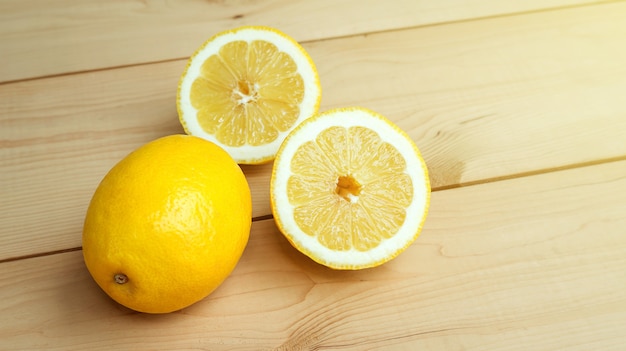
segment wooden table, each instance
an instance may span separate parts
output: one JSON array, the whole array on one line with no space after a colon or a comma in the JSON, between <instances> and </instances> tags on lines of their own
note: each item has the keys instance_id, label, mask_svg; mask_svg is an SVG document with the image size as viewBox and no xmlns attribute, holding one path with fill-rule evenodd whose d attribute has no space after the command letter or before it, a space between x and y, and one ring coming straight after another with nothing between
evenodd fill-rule
<instances>
[{"instance_id":1,"label":"wooden table","mask_svg":"<svg viewBox=\"0 0 626 351\"><path fill-rule=\"evenodd\" d=\"M162 350L185 349L230 350L626 350L626 1L557 0L498 1L494 0L198 1L48 1L1 0L0 11L0 350ZM317 64L323 88L322 109L359 104L389 117L413 138L427 160L433 187L431 210L421 236L403 255L379 268L353 272L327 270L299 253L279 234L271 216L268 197L271 165L243 167L252 188L254 220L249 244L233 275L216 291L198 304L168 316L135 313L116 304L97 287L84 267L80 246L83 216L94 189L111 166L136 147L161 136L182 132L174 104L178 80L190 54L214 32L246 24L276 26L302 43Z\"/></svg>"}]
</instances>

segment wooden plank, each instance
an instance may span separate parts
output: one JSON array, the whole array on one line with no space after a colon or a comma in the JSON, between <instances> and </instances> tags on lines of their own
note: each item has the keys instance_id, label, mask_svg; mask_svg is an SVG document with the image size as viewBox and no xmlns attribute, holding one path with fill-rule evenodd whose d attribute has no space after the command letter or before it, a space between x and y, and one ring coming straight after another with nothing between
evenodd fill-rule
<instances>
[{"instance_id":1,"label":"wooden plank","mask_svg":"<svg viewBox=\"0 0 626 351\"><path fill-rule=\"evenodd\" d=\"M412 349L459 350L621 350L626 340L624 325L626 318L626 255L626 235L626 161L441 191L433 194L430 214L421 236L405 253L381 267L356 272L334 271L319 265L294 250L277 231L272 220L255 222L248 247L232 276L208 298L180 312L161 316L138 314L117 305L99 290L87 273L79 251L0 264L0 346L4 351L27 349L54 350L148 349L275 350L311 349L368 350Z\"/></svg>"},{"instance_id":2,"label":"wooden plank","mask_svg":"<svg viewBox=\"0 0 626 351\"><path fill-rule=\"evenodd\" d=\"M40 2L36 5L20 0L4 0L0 5L0 82L80 71L188 57L205 40L216 32L241 25L258 24L277 27L301 41L306 41L371 32L505 14L601 2L589 0L536 0L518 1L468 0L463 1L453 0L432 1L396 0L390 3L373 0L324 1L286 0L268 2L254 1L138 1L60 0Z\"/></svg>"},{"instance_id":3,"label":"wooden plank","mask_svg":"<svg viewBox=\"0 0 626 351\"><path fill-rule=\"evenodd\" d=\"M434 187L464 184L530 172L623 157L626 153L626 108L622 95L626 88L626 23L626 4L622 2L608 5L486 20L387 33L328 43L312 44L326 91L332 86L332 93L322 94L325 107L364 105L393 118L399 126L410 134L425 155ZM335 50L316 48L337 43Z\"/></svg>"},{"instance_id":4,"label":"wooden plank","mask_svg":"<svg viewBox=\"0 0 626 351\"><path fill-rule=\"evenodd\" d=\"M626 156L626 106L622 99L626 86L626 45L621 45L626 37L625 2L570 10L415 29L305 44L319 65L323 88L322 108L351 105L364 105L385 114L411 135L421 149L429 167L433 187L442 188L531 172ZM78 247L84 212L93 191L108 169L135 147L160 136L183 132L177 120L174 100L178 77L186 62L180 61L109 70L0 85L0 233L0 259ZM258 167L243 167L252 188L254 216L269 215L269 181L271 164Z\"/></svg>"},{"instance_id":5,"label":"wooden plank","mask_svg":"<svg viewBox=\"0 0 626 351\"><path fill-rule=\"evenodd\" d=\"M184 132L178 120L175 104L177 77L184 67L184 62L177 61L164 65L144 66L21 82L0 86L0 95L8 98L0 101L0 192L2 200L0 204L1 259L76 247L80 246L80 236L83 218L92 194L101 179L113 165L130 152L144 143L162 136ZM243 166L252 192L254 218L270 214L268 200L270 164L251 167ZM129 92L129 84L138 90ZM162 75L154 74L155 70L162 71Z\"/></svg>"}]
</instances>

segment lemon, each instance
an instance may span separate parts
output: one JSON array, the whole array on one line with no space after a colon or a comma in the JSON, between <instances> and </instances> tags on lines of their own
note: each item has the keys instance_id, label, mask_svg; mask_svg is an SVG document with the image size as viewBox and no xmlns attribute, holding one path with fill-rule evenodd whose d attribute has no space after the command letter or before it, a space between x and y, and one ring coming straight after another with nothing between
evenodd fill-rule
<instances>
[{"instance_id":1,"label":"lemon","mask_svg":"<svg viewBox=\"0 0 626 351\"><path fill-rule=\"evenodd\" d=\"M430 198L430 184L426 165L415 144L407 134L385 117L364 108L344 108L331 110L306 120L290 133L278 151L271 176L271 207L277 226L293 246L317 262L335 269L359 269L377 266L391 260L407 248L419 235L427 214Z\"/></svg>"},{"instance_id":2,"label":"lemon","mask_svg":"<svg viewBox=\"0 0 626 351\"><path fill-rule=\"evenodd\" d=\"M247 182L240 168L226 152L216 145L200 138L184 135L171 135L148 143L128 155L111 169L98 186L89 205L85 220L82 239L84 260L89 271L99 286L112 298L123 305L137 311L152 313L166 313L184 308L204 298L220 285L235 267L248 241L251 223L251 196Z\"/></svg>"},{"instance_id":3,"label":"lemon","mask_svg":"<svg viewBox=\"0 0 626 351\"><path fill-rule=\"evenodd\" d=\"M307 52L291 37L273 28L258 26L245 26L219 33L208 40L191 56L179 82L177 97L177 107L180 121L187 133L212 141L226 150L238 163L247 164L263 163L273 159L278 148L288 133L298 124L318 111L321 97L321 89L317 69Z\"/></svg>"}]
</instances>

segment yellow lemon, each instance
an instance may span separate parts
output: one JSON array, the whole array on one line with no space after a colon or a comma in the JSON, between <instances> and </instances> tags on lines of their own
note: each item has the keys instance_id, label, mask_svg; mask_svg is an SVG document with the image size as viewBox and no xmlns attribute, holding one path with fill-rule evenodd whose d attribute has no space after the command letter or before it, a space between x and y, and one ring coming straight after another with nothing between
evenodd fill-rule
<instances>
[{"instance_id":1,"label":"yellow lemon","mask_svg":"<svg viewBox=\"0 0 626 351\"><path fill-rule=\"evenodd\" d=\"M277 154L271 179L271 199L273 215L280 230L293 246L317 262L335 269L358 269L377 266L394 258L408 247L417 237L426 218L430 199L430 184L426 166L416 146L409 136L385 117L364 108L345 108L328 111L306 120L288 135Z\"/></svg>"},{"instance_id":2,"label":"yellow lemon","mask_svg":"<svg viewBox=\"0 0 626 351\"><path fill-rule=\"evenodd\" d=\"M171 135L148 143L131 153L112 168L100 183L89 205L84 224L82 240L84 260L89 271L99 286L112 298L121 304L137 311L152 313L166 313L184 308L204 298L220 285L235 267L248 241L251 223L251 196L247 182L240 168L226 152L214 144L200 138L184 135Z\"/></svg>"},{"instance_id":3,"label":"yellow lemon","mask_svg":"<svg viewBox=\"0 0 626 351\"><path fill-rule=\"evenodd\" d=\"M198 136L220 145L240 164L257 164L272 160L279 146L289 132L299 123L317 112L321 97L321 88L316 67L307 52L292 38L273 28L258 26L245 26L216 34L202 45L190 58L187 66L180 79L177 96L177 106L180 120L187 134Z\"/></svg>"}]
</instances>

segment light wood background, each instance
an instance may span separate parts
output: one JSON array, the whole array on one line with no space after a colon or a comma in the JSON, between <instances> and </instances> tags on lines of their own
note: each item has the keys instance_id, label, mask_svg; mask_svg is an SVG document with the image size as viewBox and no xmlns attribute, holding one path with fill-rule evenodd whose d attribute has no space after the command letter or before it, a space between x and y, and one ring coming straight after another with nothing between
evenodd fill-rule
<instances>
[{"instance_id":1,"label":"light wood background","mask_svg":"<svg viewBox=\"0 0 626 351\"><path fill-rule=\"evenodd\" d=\"M480 0L212 1L46 1L0 0L0 350L163 350L184 349L225 350L623 350L626 346L626 1L543 0L515 1ZM158 316L135 313L117 305L99 290L84 267L80 250L82 223L92 192L109 168L133 149L160 136L183 132L176 115L175 91L187 58L201 43L217 31L247 24L276 26L302 43L318 66L323 89L322 108L358 105L373 109L392 119L416 141L429 167L433 189L431 210L421 236L405 253L381 267L355 272L332 271L316 264L293 249L275 228L268 202L271 165L243 167L252 189L254 221L249 244L233 275L210 297L180 312Z\"/></svg>"}]
</instances>

